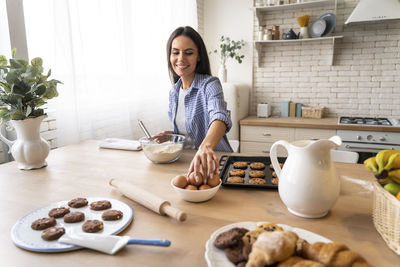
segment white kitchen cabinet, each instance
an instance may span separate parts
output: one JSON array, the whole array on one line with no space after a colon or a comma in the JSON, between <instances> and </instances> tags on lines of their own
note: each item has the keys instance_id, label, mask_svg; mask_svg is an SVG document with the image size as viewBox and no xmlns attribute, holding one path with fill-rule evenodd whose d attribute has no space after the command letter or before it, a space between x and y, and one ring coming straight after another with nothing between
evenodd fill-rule
<instances>
[{"instance_id":1,"label":"white kitchen cabinet","mask_svg":"<svg viewBox=\"0 0 400 267\"><path fill-rule=\"evenodd\" d=\"M279 140L293 140L295 133L295 128L285 127L254 126L242 125L240 129L241 131L241 137L240 142L241 146L240 151L242 153L248 153L255 154L268 155L271 147L273 143ZM286 151L280 147L278 150L278 156L286 156Z\"/></svg>"},{"instance_id":2,"label":"white kitchen cabinet","mask_svg":"<svg viewBox=\"0 0 400 267\"><path fill-rule=\"evenodd\" d=\"M299 128L295 128L295 133L294 140L299 140L318 139L328 139L331 137L336 135L336 130L330 129L317 129Z\"/></svg>"},{"instance_id":3,"label":"white kitchen cabinet","mask_svg":"<svg viewBox=\"0 0 400 267\"><path fill-rule=\"evenodd\" d=\"M240 140L241 145L240 150L241 153L246 153L269 156L270 149L273 143L279 140L285 140L289 142L297 140L320 139L327 139L337 134L335 129L315 129L303 128L281 127L259 126L241 125L240 130L241 135ZM287 152L283 147L278 147L278 156L287 156Z\"/></svg>"}]
</instances>

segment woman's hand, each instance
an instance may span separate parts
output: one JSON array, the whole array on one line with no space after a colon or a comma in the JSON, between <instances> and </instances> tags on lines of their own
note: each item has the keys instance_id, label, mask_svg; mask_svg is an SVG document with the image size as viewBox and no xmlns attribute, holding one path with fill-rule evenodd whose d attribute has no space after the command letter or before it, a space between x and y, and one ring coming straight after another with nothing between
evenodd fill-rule
<instances>
[{"instance_id":1,"label":"woman's hand","mask_svg":"<svg viewBox=\"0 0 400 267\"><path fill-rule=\"evenodd\" d=\"M216 155L214 151L211 147L207 146L201 146L198 150L193 159L190 165L188 173L188 177L193 171L195 176L195 178L197 182L199 178L198 174L201 173L203 174L203 183L206 184L208 179L208 178L213 177L214 173L218 172L219 166L218 158Z\"/></svg>"},{"instance_id":2,"label":"woman's hand","mask_svg":"<svg viewBox=\"0 0 400 267\"><path fill-rule=\"evenodd\" d=\"M152 139L158 143L163 143L169 140L168 134L173 134L173 131L164 131L162 132L157 134L152 137Z\"/></svg>"}]
</instances>

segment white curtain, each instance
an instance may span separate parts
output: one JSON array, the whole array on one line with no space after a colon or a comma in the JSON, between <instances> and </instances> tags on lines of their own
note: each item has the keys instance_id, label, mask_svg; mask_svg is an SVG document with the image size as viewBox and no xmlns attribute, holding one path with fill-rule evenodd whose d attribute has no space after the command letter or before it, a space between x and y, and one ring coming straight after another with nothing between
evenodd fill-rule
<instances>
[{"instance_id":1,"label":"white curtain","mask_svg":"<svg viewBox=\"0 0 400 267\"><path fill-rule=\"evenodd\" d=\"M197 30L196 0L41 0L24 0L24 7L29 57L41 56L44 61L44 67L52 69L52 77L64 82L59 87L60 96L50 103L50 107L56 110L58 146L74 143L86 139L100 139L108 137L131 138L135 139L143 135L137 126L137 119L142 119L151 132L155 133L163 130L172 129L167 115L168 105L168 92L171 86L168 75L166 56L166 42L171 32L178 26L190 25Z\"/></svg>"}]
</instances>

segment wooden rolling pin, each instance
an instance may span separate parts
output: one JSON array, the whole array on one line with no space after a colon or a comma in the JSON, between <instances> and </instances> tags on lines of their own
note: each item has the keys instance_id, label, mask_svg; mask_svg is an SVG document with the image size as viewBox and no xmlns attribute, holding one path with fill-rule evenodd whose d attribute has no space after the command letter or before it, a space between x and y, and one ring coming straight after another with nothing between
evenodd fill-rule
<instances>
[{"instance_id":1,"label":"wooden rolling pin","mask_svg":"<svg viewBox=\"0 0 400 267\"><path fill-rule=\"evenodd\" d=\"M170 202L166 201L151 193L145 190L130 183L114 179L110 179L109 184L127 197L157 213L163 215L167 215L179 221L185 221L187 217L186 213L182 211L171 206Z\"/></svg>"}]
</instances>

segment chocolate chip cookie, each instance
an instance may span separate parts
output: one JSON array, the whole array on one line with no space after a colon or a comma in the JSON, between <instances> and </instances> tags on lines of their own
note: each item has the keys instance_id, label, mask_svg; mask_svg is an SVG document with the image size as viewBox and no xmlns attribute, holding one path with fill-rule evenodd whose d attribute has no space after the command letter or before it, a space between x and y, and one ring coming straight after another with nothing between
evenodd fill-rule
<instances>
[{"instance_id":1,"label":"chocolate chip cookie","mask_svg":"<svg viewBox=\"0 0 400 267\"><path fill-rule=\"evenodd\" d=\"M214 242L214 246L221 249L225 249L225 248L234 246L239 244L241 241L243 237L248 231L247 229L243 228L235 227L218 235Z\"/></svg>"},{"instance_id":2,"label":"chocolate chip cookie","mask_svg":"<svg viewBox=\"0 0 400 267\"><path fill-rule=\"evenodd\" d=\"M102 219L106 221L118 220L122 218L123 217L123 213L121 211L117 210L109 210L102 213Z\"/></svg>"},{"instance_id":3,"label":"chocolate chip cookie","mask_svg":"<svg viewBox=\"0 0 400 267\"><path fill-rule=\"evenodd\" d=\"M274 169L274 168L272 164L272 162L269 166L270 169ZM280 168L284 167L283 166L283 163L279 163Z\"/></svg>"},{"instance_id":4,"label":"chocolate chip cookie","mask_svg":"<svg viewBox=\"0 0 400 267\"><path fill-rule=\"evenodd\" d=\"M252 171L250 171L249 174L250 177L253 178L261 178L265 177L265 175L264 171L256 170Z\"/></svg>"},{"instance_id":5,"label":"chocolate chip cookie","mask_svg":"<svg viewBox=\"0 0 400 267\"><path fill-rule=\"evenodd\" d=\"M64 217L64 222L67 223L74 223L82 221L85 219L85 214L82 212L73 212L66 214Z\"/></svg>"},{"instance_id":6,"label":"chocolate chip cookie","mask_svg":"<svg viewBox=\"0 0 400 267\"><path fill-rule=\"evenodd\" d=\"M98 220L88 220L82 225L82 229L84 232L93 233L97 232L103 229L104 227L102 222Z\"/></svg>"},{"instance_id":7,"label":"chocolate chip cookie","mask_svg":"<svg viewBox=\"0 0 400 267\"><path fill-rule=\"evenodd\" d=\"M255 228L257 229L261 229L268 232L277 231L283 231L283 228L273 223L266 223L259 225Z\"/></svg>"},{"instance_id":8,"label":"chocolate chip cookie","mask_svg":"<svg viewBox=\"0 0 400 267\"><path fill-rule=\"evenodd\" d=\"M266 180L262 178L253 178L249 179L249 184L266 184Z\"/></svg>"},{"instance_id":9,"label":"chocolate chip cookie","mask_svg":"<svg viewBox=\"0 0 400 267\"><path fill-rule=\"evenodd\" d=\"M265 168L265 164L261 162L254 162L250 164L250 168L256 170L261 170Z\"/></svg>"},{"instance_id":10,"label":"chocolate chip cookie","mask_svg":"<svg viewBox=\"0 0 400 267\"><path fill-rule=\"evenodd\" d=\"M229 172L230 176L238 176L242 177L245 176L245 171L241 169L233 169Z\"/></svg>"},{"instance_id":11,"label":"chocolate chip cookie","mask_svg":"<svg viewBox=\"0 0 400 267\"><path fill-rule=\"evenodd\" d=\"M85 198L75 198L73 199L68 202L68 206L75 208L78 208L86 206L88 203L87 199Z\"/></svg>"},{"instance_id":12,"label":"chocolate chip cookie","mask_svg":"<svg viewBox=\"0 0 400 267\"><path fill-rule=\"evenodd\" d=\"M56 225L56 220L52 217L48 218L43 218L36 220L31 224L31 228L35 230L43 230L45 229Z\"/></svg>"},{"instance_id":13,"label":"chocolate chip cookie","mask_svg":"<svg viewBox=\"0 0 400 267\"><path fill-rule=\"evenodd\" d=\"M226 181L229 183L244 183L244 179L243 177L235 176L230 176L232 177L228 177Z\"/></svg>"},{"instance_id":14,"label":"chocolate chip cookie","mask_svg":"<svg viewBox=\"0 0 400 267\"><path fill-rule=\"evenodd\" d=\"M111 208L111 206L112 206L110 202L106 200L100 200L102 201L97 201L90 203L90 209L95 210L103 210Z\"/></svg>"},{"instance_id":15,"label":"chocolate chip cookie","mask_svg":"<svg viewBox=\"0 0 400 267\"><path fill-rule=\"evenodd\" d=\"M246 169L248 165L248 163L246 162L234 162L233 164L234 168L239 169Z\"/></svg>"},{"instance_id":16,"label":"chocolate chip cookie","mask_svg":"<svg viewBox=\"0 0 400 267\"><path fill-rule=\"evenodd\" d=\"M65 229L61 227L52 227L43 231L41 235L42 239L49 241L58 239L59 238L65 233Z\"/></svg>"},{"instance_id":17,"label":"chocolate chip cookie","mask_svg":"<svg viewBox=\"0 0 400 267\"><path fill-rule=\"evenodd\" d=\"M70 212L70 209L66 207L60 207L58 208L54 208L50 210L48 214L50 218L51 217L56 218L60 218L64 216Z\"/></svg>"}]
</instances>

